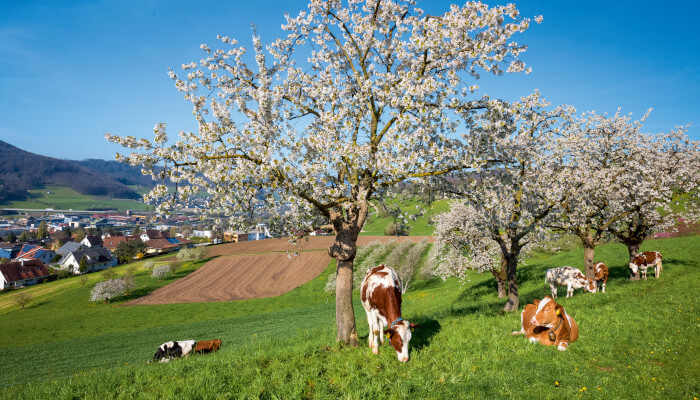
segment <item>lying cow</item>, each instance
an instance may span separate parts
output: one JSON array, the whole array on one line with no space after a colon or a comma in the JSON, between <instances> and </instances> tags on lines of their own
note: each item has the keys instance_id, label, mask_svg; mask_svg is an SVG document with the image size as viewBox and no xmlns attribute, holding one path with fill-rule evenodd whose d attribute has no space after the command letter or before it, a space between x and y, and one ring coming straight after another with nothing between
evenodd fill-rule
<instances>
[{"instance_id":1,"label":"lying cow","mask_svg":"<svg viewBox=\"0 0 700 400\"><path fill-rule=\"evenodd\" d=\"M369 325L369 346L376 355L378 351L379 340L382 344L384 340L382 333L383 328L387 327L383 332L388 335L391 343L396 351L398 360L404 362L409 360L408 346L411 339L411 331L416 325L404 320L401 315L401 290L399 278L395 271L391 268L383 265L379 265L367 271L366 275L361 284L361 300L366 313Z\"/></svg>"},{"instance_id":2,"label":"lying cow","mask_svg":"<svg viewBox=\"0 0 700 400\"><path fill-rule=\"evenodd\" d=\"M662 256L660 252L652 251L648 251L637 255L631 263L628 264L633 274L636 275L641 271L641 278L647 280L647 268L654 267L655 274L655 278L659 278L660 273L662 269Z\"/></svg>"},{"instance_id":3,"label":"lying cow","mask_svg":"<svg viewBox=\"0 0 700 400\"><path fill-rule=\"evenodd\" d=\"M579 270L575 268L566 266L546 270L545 279L545 283L549 283L551 290L551 294L553 298L557 298L557 286L567 286L567 293L566 297L568 298L573 296L574 289L584 288L585 291L591 292L595 293L596 288L594 282L588 278Z\"/></svg>"},{"instance_id":4,"label":"lying cow","mask_svg":"<svg viewBox=\"0 0 700 400\"><path fill-rule=\"evenodd\" d=\"M183 341L172 341L161 344L153 357L153 361L167 362L174 358L184 357L188 357L193 350L196 344L195 340L187 340Z\"/></svg>"},{"instance_id":5,"label":"lying cow","mask_svg":"<svg viewBox=\"0 0 700 400\"><path fill-rule=\"evenodd\" d=\"M215 340L197 341L194 348L194 353L199 354L207 353L211 352L216 351L220 348L222 342L221 339L213 339Z\"/></svg>"},{"instance_id":6,"label":"lying cow","mask_svg":"<svg viewBox=\"0 0 700 400\"><path fill-rule=\"evenodd\" d=\"M609 271L607 266L604 263L600 262L594 265L594 269L596 285L604 294L607 280L609 275Z\"/></svg>"},{"instance_id":7,"label":"lying cow","mask_svg":"<svg viewBox=\"0 0 700 400\"><path fill-rule=\"evenodd\" d=\"M534 304L527 304L521 314L521 330L512 332L513 335L525 334L531 343L539 342L548 346L556 345L558 350L564 351L568 348L569 344L577 340L579 333L577 324L573 318L567 314L563 307L555 302L551 297L547 296L540 300L534 300Z\"/></svg>"}]
</instances>

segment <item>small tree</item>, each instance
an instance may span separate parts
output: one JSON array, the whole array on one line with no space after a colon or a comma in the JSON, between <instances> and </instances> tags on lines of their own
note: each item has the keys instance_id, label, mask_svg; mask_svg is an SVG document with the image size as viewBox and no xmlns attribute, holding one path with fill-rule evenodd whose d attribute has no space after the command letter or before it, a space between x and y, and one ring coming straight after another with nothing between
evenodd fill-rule
<instances>
[{"instance_id":1,"label":"small tree","mask_svg":"<svg viewBox=\"0 0 700 400\"><path fill-rule=\"evenodd\" d=\"M95 301L103 300L107 302L116 297L122 295L133 288L124 278L115 278L96 283L91 292L90 301L94 302Z\"/></svg>"},{"instance_id":2,"label":"small tree","mask_svg":"<svg viewBox=\"0 0 700 400\"><path fill-rule=\"evenodd\" d=\"M80 274L79 280L81 284L81 286L85 286L89 280L88 275L82 274L81 276Z\"/></svg>"},{"instance_id":3,"label":"small tree","mask_svg":"<svg viewBox=\"0 0 700 400\"><path fill-rule=\"evenodd\" d=\"M80 242L85 238L86 234L84 229L81 228L77 228L74 234L74 239L76 242Z\"/></svg>"},{"instance_id":4,"label":"small tree","mask_svg":"<svg viewBox=\"0 0 700 400\"><path fill-rule=\"evenodd\" d=\"M166 277L171 273L169 265L161 264L163 265L158 265L153 268L151 275L154 278L158 279L162 279Z\"/></svg>"},{"instance_id":5,"label":"small tree","mask_svg":"<svg viewBox=\"0 0 700 400\"><path fill-rule=\"evenodd\" d=\"M118 244L114 251L114 255L118 257L121 262L128 262L133 260L138 254L143 252L146 248L145 243L138 239L121 242Z\"/></svg>"},{"instance_id":6,"label":"small tree","mask_svg":"<svg viewBox=\"0 0 700 400\"><path fill-rule=\"evenodd\" d=\"M80 262L79 260L79 271L80 273L84 273L88 271L89 267L88 261L86 255L83 255L81 258Z\"/></svg>"},{"instance_id":7,"label":"small tree","mask_svg":"<svg viewBox=\"0 0 700 400\"><path fill-rule=\"evenodd\" d=\"M207 257L208 251L207 247L201 246L190 248L184 248L180 250L177 254L178 260L182 262L191 261L197 261Z\"/></svg>"},{"instance_id":8,"label":"small tree","mask_svg":"<svg viewBox=\"0 0 700 400\"><path fill-rule=\"evenodd\" d=\"M37 233L37 238L39 239L43 239L49 236L49 234L48 225L46 221L42 221L39 225Z\"/></svg>"},{"instance_id":9,"label":"small tree","mask_svg":"<svg viewBox=\"0 0 700 400\"><path fill-rule=\"evenodd\" d=\"M33 298L33 296L29 293L25 291L21 291L16 294L14 298L15 304L17 304L23 311L29 303L30 303Z\"/></svg>"}]
</instances>

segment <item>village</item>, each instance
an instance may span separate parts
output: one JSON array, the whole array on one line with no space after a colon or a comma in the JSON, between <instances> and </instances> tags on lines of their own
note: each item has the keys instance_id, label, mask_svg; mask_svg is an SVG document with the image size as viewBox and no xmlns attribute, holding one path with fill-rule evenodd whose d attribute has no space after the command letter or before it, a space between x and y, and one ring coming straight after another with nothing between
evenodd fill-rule
<instances>
[{"instance_id":1,"label":"village","mask_svg":"<svg viewBox=\"0 0 700 400\"><path fill-rule=\"evenodd\" d=\"M230 242L238 242L266 239L272 237L266 223L260 222L245 231L223 230L215 228L213 221L203 220L192 214L181 213L170 217L160 217L151 213L127 212L53 212L48 210L41 212L6 215L0 223L0 290L10 290L76 275L100 271L135 260L176 252L181 249Z\"/></svg>"}]
</instances>

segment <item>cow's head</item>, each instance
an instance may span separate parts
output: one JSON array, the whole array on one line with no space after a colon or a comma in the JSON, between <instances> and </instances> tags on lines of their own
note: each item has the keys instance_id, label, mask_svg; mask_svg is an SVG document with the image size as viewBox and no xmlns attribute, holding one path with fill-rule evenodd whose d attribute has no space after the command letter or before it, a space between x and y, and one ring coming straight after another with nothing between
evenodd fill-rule
<instances>
[{"instance_id":1,"label":"cow's head","mask_svg":"<svg viewBox=\"0 0 700 400\"><path fill-rule=\"evenodd\" d=\"M597 283L596 281L586 277L587 283L584 287L585 291L593 293L596 293L597 287Z\"/></svg>"},{"instance_id":2,"label":"cow's head","mask_svg":"<svg viewBox=\"0 0 700 400\"><path fill-rule=\"evenodd\" d=\"M571 283L572 288L576 289L585 288L586 291L589 291L590 280L580 273L576 274L573 274L575 275L571 278L572 280L572 285Z\"/></svg>"},{"instance_id":3,"label":"cow's head","mask_svg":"<svg viewBox=\"0 0 700 400\"><path fill-rule=\"evenodd\" d=\"M534 303L537 308L535 313L529 322L534 326L538 326L551 328L555 326L558 318L564 314L564 307L554 302L553 297L547 296L540 300L535 300Z\"/></svg>"},{"instance_id":4,"label":"cow's head","mask_svg":"<svg viewBox=\"0 0 700 400\"><path fill-rule=\"evenodd\" d=\"M604 277L604 268L601 266L597 266L595 270L595 279L600 280L602 280Z\"/></svg>"},{"instance_id":5,"label":"cow's head","mask_svg":"<svg viewBox=\"0 0 700 400\"><path fill-rule=\"evenodd\" d=\"M629 266L633 275L637 275L639 270L638 266L636 263L632 262L633 263L629 263Z\"/></svg>"},{"instance_id":6,"label":"cow's head","mask_svg":"<svg viewBox=\"0 0 700 400\"><path fill-rule=\"evenodd\" d=\"M402 362L407 362L409 359L409 344L412 334L411 330L418 326L402 319L393 326L384 330L384 334L389 336L391 344L396 351L398 360Z\"/></svg>"}]
</instances>

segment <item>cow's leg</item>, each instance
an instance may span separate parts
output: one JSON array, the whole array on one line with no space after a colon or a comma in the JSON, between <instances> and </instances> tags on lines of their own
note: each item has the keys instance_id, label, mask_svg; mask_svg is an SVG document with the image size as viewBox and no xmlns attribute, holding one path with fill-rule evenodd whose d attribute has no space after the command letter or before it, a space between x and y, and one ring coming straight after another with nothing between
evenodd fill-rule
<instances>
[{"instance_id":1,"label":"cow's leg","mask_svg":"<svg viewBox=\"0 0 700 400\"><path fill-rule=\"evenodd\" d=\"M368 340L368 344L370 348L374 349L374 345L373 345L375 338L375 328L373 318L371 314L371 312L367 312L367 317L369 328Z\"/></svg>"},{"instance_id":2,"label":"cow's leg","mask_svg":"<svg viewBox=\"0 0 700 400\"><path fill-rule=\"evenodd\" d=\"M552 283L550 283L550 286L552 298L556 299L557 297L557 286Z\"/></svg>"},{"instance_id":3,"label":"cow's leg","mask_svg":"<svg viewBox=\"0 0 700 400\"><path fill-rule=\"evenodd\" d=\"M523 316L525 311L524 309L521 313L521 327L519 331L515 331L511 332L512 335L516 335L525 334L525 332L523 322Z\"/></svg>"},{"instance_id":4,"label":"cow's leg","mask_svg":"<svg viewBox=\"0 0 700 400\"><path fill-rule=\"evenodd\" d=\"M568 342L563 341L559 343L557 347L558 350L563 351L567 350L568 346Z\"/></svg>"},{"instance_id":5,"label":"cow's leg","mask_svg":"<svg viewBox=\"0 0 700 400\"><path fill-rule=\"evenodd\" d=\"M602 293L605 293L605 288L606 284L604 281L602 284Z\"/></svg>"},{"instance_id":6,"label":"cow's leg","mask_svg":"<svg viewBox=\"0 0 700 400\"><path fill-rule=\"evenodd\" d=\"M655 278L658 279L660 275L661 268L661 264L657 261L655 265Z\"/></svg>"},{"instance_id":7,"label":"cow's leg","mask_svg":"<svg viewBox=\"0 0 700 400\"><path fill-rule=\"evenodd\" d=\"M567 293L566 298L568 298L572 296L573 294L573 289L571 283L567 284Z\"/></svg>"},{"instance_id":8,"label":"cow's leg","mask_svg":"<svg viewBox=\"0 0 700 400\"><path fill-rule=\"evenodd\" d=\"M381 318L377 317L378 331L379 343L382 344L384 343L385 339L384 330L384 326L381 320Z\"/></svg>"}]
</instances>

